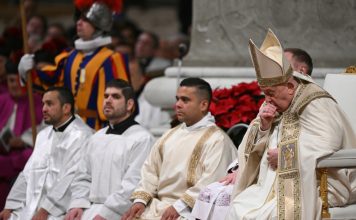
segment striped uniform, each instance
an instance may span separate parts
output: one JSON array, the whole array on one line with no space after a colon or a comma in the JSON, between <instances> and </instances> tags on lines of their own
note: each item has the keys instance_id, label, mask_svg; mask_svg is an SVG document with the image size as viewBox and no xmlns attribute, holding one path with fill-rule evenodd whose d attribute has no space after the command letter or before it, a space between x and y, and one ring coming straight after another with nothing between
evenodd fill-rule
<instances>
[{"instance_id":1,"label":"striped uniform","mask_svg":"<svg viewBox=\"0 0 356 220\"><path fill-rule=\"evenodd\" d=\"M106 119L103 113L103 102L105 86L105 83L115 78L129 80L126 59L120 54L105 47L98 47L92 54L85 56L81 51L74 49L70 51L64 51L55 58L55 65L46 65L32 74L34 87L41 90L46 89L50 86L64 86L71 89L72 93L74 94L77 112L89 126L97 130L101 128L103 123Z\"/></svg>"}]
</instances>

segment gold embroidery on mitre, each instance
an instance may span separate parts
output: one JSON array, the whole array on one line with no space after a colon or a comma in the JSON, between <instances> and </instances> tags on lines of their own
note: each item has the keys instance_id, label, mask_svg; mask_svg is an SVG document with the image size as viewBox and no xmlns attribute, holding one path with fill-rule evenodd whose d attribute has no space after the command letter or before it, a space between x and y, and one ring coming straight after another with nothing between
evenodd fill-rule
<instances>
[{"instance_id":1,"label":"gold embroidery on mitre","mask_svg":"<svg viewBox=\"0 0 356 220\"><path fill-rule=\"evenodd\" d=\"M194 149L191 157L190 160L188 168L187 181L188 188L189 187L194 186L196 181L196 169L202 153L203 147L205 143L210 137L210 136L218 130L219 130L219 128L215 126L212 126L207 129L207 130L201 137L197 143Z\"/></svg>"},{"instance_id":2,"label":"gold embroidery on mitre","mask_svg":"<svg viewBox=\"0 0 356 220\"><path fill-rule=\"evenodd\" d=\"M277 77L269 78L267 78L257 77L257 79L259 86L272 86L282 84L288 81L288 80L292 75L293 71L291 67L289 67L285 75Z\"/></svg>"},{"instance_id":3,"label":"gold embroidery on mitre","mask_svg":"<svg viewBox=\"0 0 356 220\"><path fill-rule=\"evenodd\" d=\"M250 38L249 43L249 49L251 58L256 72L257 80L260 86L272 86L280 84L287 82L292 75L293 71L290 64L285 58L282 46L273 31L269 29L265 38L260 48L258 48Z\"/></svg>"}]
</instances>

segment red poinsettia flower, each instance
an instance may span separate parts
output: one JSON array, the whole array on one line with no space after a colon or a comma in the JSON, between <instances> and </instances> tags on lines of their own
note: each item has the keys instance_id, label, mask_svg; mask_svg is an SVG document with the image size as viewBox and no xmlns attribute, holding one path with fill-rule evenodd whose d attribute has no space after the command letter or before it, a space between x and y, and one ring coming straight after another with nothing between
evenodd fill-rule
<instances>
[{"instance_id":1,"label":"red poinsettia flower","mask_svg":"<svg viewBox=\"0 0 356 220\"><path fill-rule=\"evenodd\" d=\"M225 88L213 90L213 100L210 107L210 111L215 117L217 125L226 130L238 123L250 123L256 116L258 112L260 106L264 100L263 96L261 95L261 91L256 81L249 83L241 83L233 86L229 89Z\"/></svg>"},{"instance_id":2,"label":"red poinsettia flower","mask_svg":"<svg viewBox=\"0 0 356 220\"><path fill-rule=\"evenodd\" d=\"M218 99L222 99L227 98L231 96L231 90L224 88L222 89L218 89L213 91L213 94L214 98Z\"/></svg>"},{"instance_id":3,"label":"red poinsettia flower","mask_svg":"<svg viewBox=\"0 0 356 220\"><path fill-rule=\"evenodd\" d=\"M234 108L234 103L235 101L231 98L230 97L225 99L219 99L218 101L214 101L213 100L212 105L214 105L213 110L211 107L211 111L213 115L218 115L223 114L230 111L230 110Z\"/></svg>"}]
</instances>

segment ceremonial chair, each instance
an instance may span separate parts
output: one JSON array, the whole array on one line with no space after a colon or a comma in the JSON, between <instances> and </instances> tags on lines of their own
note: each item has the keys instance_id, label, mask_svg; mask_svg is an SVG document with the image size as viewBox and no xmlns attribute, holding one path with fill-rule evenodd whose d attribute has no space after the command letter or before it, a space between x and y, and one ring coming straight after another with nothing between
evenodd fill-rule
<instances>
[{"instance_id":1,"label":"ceremonial chair","mask_svg":"<svg viewBox=\"0 0 356 220\"><path fill-rule=\"evenodd\" d=\"M227 130L227 133L229 137L230 137L234 144L236 148L238 148L248 128L248 125L243 123L240 123L236 124Z\"/></svg>"},{"instance_id":2,"label":"ceremonial chair","mask_svg":"<svg viewBox=\"0 0 356 220\"><path fill-rule=\"evenodd\" d=\"M356 168L356 149L344 149L336 152L326 157L319 160L317 164L317 168L320 173L320 195L322 199L322 219L356 219L356 204L352 204L342 207L336 207L328 208L328 201L327 176L329 168ZM356 132L356 97L355 99L356 91L356 74L328 74L325 79L324 84L324 89L330 93L336 100L348 117L355 132Z\"/></svg>"}]
</instances>

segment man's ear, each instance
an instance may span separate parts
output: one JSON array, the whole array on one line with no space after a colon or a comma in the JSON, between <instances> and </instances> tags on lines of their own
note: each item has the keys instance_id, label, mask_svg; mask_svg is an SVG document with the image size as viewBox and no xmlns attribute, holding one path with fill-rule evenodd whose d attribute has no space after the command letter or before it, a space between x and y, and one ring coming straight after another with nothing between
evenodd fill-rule
<instances>
[{"instance_id":1,"label":"man's ear","mask_svg":"<svg viewBox=\"0 0 356 220\"><path fill-rule=\"evenodd\" d=\"M207 99L203 99L200 103L200 107L202 112L206 112L209 111L209 103Z\"/></svg>"},{"instance_id":2,"label":"man's ear","mask_svg":"<svg viewBox=\"0 0 356 220\"><path fill-rule=\"evenodd\" d=\"M135 101L133 99L129 99L127 102L127 111L132 112L130 113L134 112L135 108Z\"/></svg>"},{"instance_id":3,"label":"man's ear","mask_svg":"<svg viewBox=\"0 0 356 220\"><path fill-rule=\"evenodd\" d=\"M66 115L71 114L71 105L69 103L65 103L64 105L63 103L62 109L64 114Z\"/></svg>"},{"instance_id":4,"label":"man's ear","mask_svg":"<svg viewBox=\"0 0 356 220\"><path fill-rule=\"evenodd\" d=\"M296 88L296 85L295 84L291 82L287 82L288 94L293 95Z\"/></svg>"}]
</instances>

